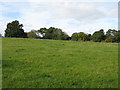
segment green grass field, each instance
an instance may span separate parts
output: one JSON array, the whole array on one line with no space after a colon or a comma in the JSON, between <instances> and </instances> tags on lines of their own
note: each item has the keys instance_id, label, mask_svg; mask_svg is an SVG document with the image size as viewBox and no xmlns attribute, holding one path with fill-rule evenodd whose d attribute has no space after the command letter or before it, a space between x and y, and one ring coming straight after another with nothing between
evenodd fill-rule
<instances>
[{"instance_id":1,"label":"green grass field","mask_svg":"<svg viewBox=\"0 0 120 90\"><path fill-rule=\"evenodd\" d=\"M2 41L3 47L3 52L2 57L3 55L3 62L2 60L3 66L2 76L3 80L3 88L117 88L118 86L118 44L116 43L109 43L81 42L73 41L51 40L29 39L13 38L3 38L3 43Z\"/></svg>"}]
</instances>

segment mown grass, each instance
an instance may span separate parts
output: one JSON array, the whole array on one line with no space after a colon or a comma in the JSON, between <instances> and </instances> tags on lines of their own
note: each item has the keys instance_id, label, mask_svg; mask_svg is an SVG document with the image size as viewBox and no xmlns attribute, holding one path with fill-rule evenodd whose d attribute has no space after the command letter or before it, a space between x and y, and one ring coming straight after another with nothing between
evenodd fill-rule
<instances>
[{"instance_id":1,"label":"mown grass","mask_svg":"<svg viewBox=\"0 0 120 90\"><path fill-rule=\"evenodd\" d=\"M83 42L70 41L52 40L45 40L31 39L9 38L3 38L3 72L2 79L3 77L3 88L117 88L118 86L118 44L116 43L105 43Z\"/></svg>"}]
</instances>

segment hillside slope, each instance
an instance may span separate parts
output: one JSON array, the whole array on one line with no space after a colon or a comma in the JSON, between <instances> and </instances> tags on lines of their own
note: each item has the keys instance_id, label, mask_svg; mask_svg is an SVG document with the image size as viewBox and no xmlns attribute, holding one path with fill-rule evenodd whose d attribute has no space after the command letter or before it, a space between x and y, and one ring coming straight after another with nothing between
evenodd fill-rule
<instances>
[{"instance_id":1,"label":"hillside slope","mask_svg":"<svg viewBox=\"0 0 120 90\"><path fill-rule=\"evenodd\" d=\"M45 40L33 39L11 38L3 38L3 88L117 88L118 84L118 44L116 43L104 43L84 42L69 41L53 40Z\"/></svg>"}]
</instances>

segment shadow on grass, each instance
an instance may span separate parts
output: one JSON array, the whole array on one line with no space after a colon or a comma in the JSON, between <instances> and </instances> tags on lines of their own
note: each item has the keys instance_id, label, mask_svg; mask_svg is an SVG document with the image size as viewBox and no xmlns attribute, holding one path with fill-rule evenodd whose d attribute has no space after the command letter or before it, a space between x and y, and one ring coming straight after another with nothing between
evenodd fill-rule
<instances>
[{"instance_id":1,"label":"shadow on grass","mask_svg":"<svg viewBox=\"0 0 120 90\"><path fill-rule=\"evenodd\" d=\"M2 60L2 66L3 70L5 68L14 68L23 66L27 63L28 65L28 62L17 60Z\"/></svg>"}]
</instances>

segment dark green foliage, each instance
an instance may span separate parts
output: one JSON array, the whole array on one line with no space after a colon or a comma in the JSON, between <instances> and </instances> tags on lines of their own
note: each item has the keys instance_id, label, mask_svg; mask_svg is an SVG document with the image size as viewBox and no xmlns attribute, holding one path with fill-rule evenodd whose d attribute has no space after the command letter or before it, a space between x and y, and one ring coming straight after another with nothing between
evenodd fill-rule
<instances>
[{"instance_id":1,"label":"dark green foliage","mask_svg":"<svg viewBox=\"0 0 120 90\"><path fill-rule=\"evenodd\" d=\"M120 30L118 30L115 34L115 38L116 42L120 42Z\"/></svg>"},{"instance_id":2,"label":"dark green foliage","mask_svg":"<svg viewBox=\"0 0 120 90\"><path fill-rule=\"evenodd\" d=\"M23 28L22 30L23 24L19 24L19 21L15 20L16 21L12 21L12 22L7 24L7 27L5 31L5 37L18 37L22 38L26 37L26 33L25 35Z\"/></svg>"},{"instance_id":3,"label":"dark green foliage","mask_svg":"<svg viewBox=\"0 0 120 90\"><path fill-rule=\"evenodd\" d=\"M2 37L2 34L0 34L0 37Z\"/></svg>"},{"instance_id":4,"label":"dark green foliage","mask_svg":"<svg viewBox=\"0 0 120 90\"><path fill-rule=\"evenodd\" d=\"M110 29L106 32L106 37L114 36L117 31L113 29L114 30Z\"/></svg>"},{"instance_id":5,"label":"dark green foliage","mask_svg":"<svg viewBox=\"0 0 120 90\"><path fill-rule=\"evenodd\" d=\"M87 34L83 33L85 32L80 32L79 34L78 32L79 39L77 40L82 41L87 41Z\"/></svg>"},{"instance_id":6,"label":"dark green foliage","mask_svg":"<svg viewBox=\"0 0 120 90\"><path fill-rule=\"evenodd\" d=\"M87 33L86 35L84 32L79 32L81 33L73 33L71 38L72 38L73 41L87 41L88 39Z\"/></svg>"},{"instance_id":7,"label":"dark green foliage","mask_svg":"<svg viewBox=\"0 0 120 90\"><path fill-rule=\"evenodd\" d=\"M39 37L41 36L37 35L37 31L33 30L31 30L31 31L27 33L27 37L30 38L41 38Z\"/></svg>"},{"instance_id":8,"label":"dark green foliage","mask_svg":"<svg viewBox=\"0 0 120 90\"><path fill-rule=\"evenodd\" d=\"M73 33L71 37L71 40L76 41L78 41L78 37L77 33Z\"/></svg>"},{"instance_id":9,"label":"dark green foliage","mask_svg":"<svg viewBox=\"0 0 120 90\"><path fill-rule=\"evenodd\" d=\"M87 41L89 41L93 38L91 38L91 34L88 34L87 37Z\"/></svg>"},{"instance_id":10,"label":"dark green foliage","mask_svg":"<svg viewBox=\"0 0 120 90\"><path fill-rule=\"evenodd\" d=\"M62 40L71 40L71 38L67 33L63 32L62 33Z\"/></svg>"},{"instance_id":11,"label":"dark green foliage","mask_svg":"<svg viewBox=\"0 0 120 90\"><path fill-rule=\"evenodd\" d=\"M45 35L45 39L52 39L57 40L61 40L62 36L62 30L57 28L51 27L47 30L47 31Z\"/></svg>"},{"instance_id":12,"label":"dark green foliage","mask_svg":"<svg viewBox=\"0 0 120 90\"><path fill-rule=\"evenodd\" d=\"M101 30L94 32L92 36L92 40L95 42L102 42L100 41L105 40L104 30L102 28Z\"/></svg>"},{"instance_id":13,"label":"dark green foliage","mask_svg":"<svg viewBox=\"0 0 120 90\"><path fill-rule=\"evenodd\" d=\"M106 40L104 41L109 42L117 42L117 35L118 37L117 32L118 34L117 30L112 29L114 30L110 29L106 32Z\"/></svg>"},{"instance_id":14,"label":"dark green foliage","mask_svg":"<svg viewBox=\"0 0 120 90\"><path fill-rule=\"evenodd\" d=\"M26 37L31 38L46 39L61 40L66 40L81 41L91 41L91 40L95 42L99 42L103 41L108 42L120 42L120 30L110 29L105 33L107 34L104 34L104 30L102 29L98 31L96 31L92 34L94 35L88 34L83 33L85 32L73 33L71 37L66 33L61 30L61 29L53 27L48 28L44 27L45 28L41 28L38 30L34 30L27 33L25 33L23 29L22 30L23 24L19 24L19 21L15 20L16 21L12 21L12 22L7 24L7 27L5 31L5 37L15 37L24 38ZM2 37L1 35L0 33L0 37Z\"/></svg>"},{"instance_id":15,"label":"dark green foliage","mask_svg":"<svg viewBox=\"0 0 120 90\"><path fill-rule=\"evenodd\" d=\"M40 33L43 39L44 37L45 39L45 35L48 29L44 27L45 28L40 28L40 30L38 30L38 33Z\"/></svg>"},{"instance_id":16,"label":"dark green foliage","mask_svg":"<svg viewBox=\"0 0 120 90\"><path fill-rule=\"evenodd\" d=\"M52 27L48 28L50 29L44 28L39 28L41 29L37 31L41 34L41 35L43 39L48 39L61 40L68 40L69 38L69 37L66 33L62 32L62 30L58 28Z\"/></svg>"}]
</instances>

